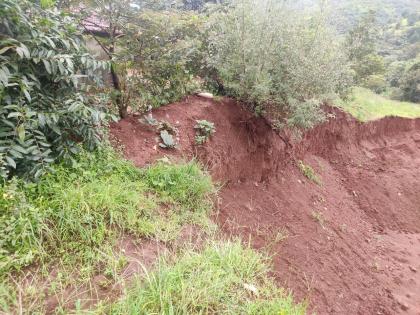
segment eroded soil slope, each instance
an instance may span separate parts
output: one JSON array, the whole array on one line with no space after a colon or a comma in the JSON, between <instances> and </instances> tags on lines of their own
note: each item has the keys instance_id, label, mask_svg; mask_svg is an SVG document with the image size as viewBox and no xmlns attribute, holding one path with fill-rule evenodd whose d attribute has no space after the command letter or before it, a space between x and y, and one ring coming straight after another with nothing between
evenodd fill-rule
<instances>
[{"instance_id":1,"label":"eroded soil slope","mask_svg":"<svg viewBox=\"0 0 420 315\"><path fill-rule=\"evenodd\" d=\"M328 122L305 134L299 142L284 134L276 134L263 119L254 117L239 104L231 100L214 101L196 97L190 97L183 101L166 106L153 112L154 118L170 122L179 129L179 148L175 150L160 149L155 128L139 121L139 117L131 117L111 126L111 135L124 146L125 155L140 167L166 154L188 159L195 155L207 166L215 180L224 184L220 194L219 211L215 219L227 234L239 236L273 255L273 274L281 285L291 289L297 299L308 299L311 310L321 314L420 314L420 120L389 118L362 124L338 110L329 109L332 115ZM204 119L214 122L217 130L211 140L203 146L194 145L194 127L196 119ZM317 184L305 177L298 166L300 160L314 169L321 182Z\"/></svg>"}]
</instances>

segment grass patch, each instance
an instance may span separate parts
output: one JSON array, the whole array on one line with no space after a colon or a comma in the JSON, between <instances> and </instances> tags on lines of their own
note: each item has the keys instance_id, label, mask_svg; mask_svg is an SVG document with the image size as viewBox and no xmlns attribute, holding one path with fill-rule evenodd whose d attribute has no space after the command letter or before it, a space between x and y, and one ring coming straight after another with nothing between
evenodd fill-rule
<instances>
[{"instance_id":1,"label":"grass patch","mask_svg":"<svg viewBox=\"0 0 420 315\"><path fill-rule=\"evenodd\" d=\"M10 305L16 302L15 290L16 282L27 266L36 266L45 277L54 269L58 269L66 274L67 280L59 281L60 287L65 287L73 277L82 283L88 281L92 275L100 273L109 273L109 257L103 252L111 252L121 235L128 234L141 238L151 238L166 242L175 240L184 224L196 224L208 229L213 227L208 217L212 204L212 200L215 190L209 175L205 173L195 161L180 165L170 164L162 162L143 170L137 168L129 162L122 159L111 148L104 148L93 153L82 152L71 167L64 165L56 165L51 174L45 176L37 183L28 183L15 179L0 187L0 280L4 283L0 288L0 311L9 312ZM70 277L71 271L77 272Z\"/></svg>"},{"instance_id":2,"label":"grass patch","mask_svg":"<svg viewBox=\"0 0 420 315\"><path fill-rule=\"evenodd\" d=\"M240 242L214 242L209 244L200 252L189 250L174 259L166 258L162 259L155 271L147 275L144 282L138 283L123 299L111 306L106 313L115 314L238 314L305 314L305 305L295 305L290 295L286 294L282 289L277 288L272 280L267 275L269 268L266 258L249 248L244 248Z\"/></svg>"},{"instance_id":3,"label":"grass patch","mask_svg":"<svg viewBox=\"0 0 420 315\"><path fill-rule=\"evenodd\" d=\"M0 188L0 204L3 210L0 220L0 274L10 268L18 269L32 262L37 258L48 259L70 253L73 258L89 258L86 253L101 245L108 239L113 239L116 233L129 233L144 237L163 236L170 225L172 234L164 238L176 238L175 230L188 220L200 222L206 217L212 206L210 195L215 191L210 178L195 161L182 165L159 163L145 170L139 170L130 163L121 159L110 149L104 149L95 153L82 153L71 168L61 165L56 166L53 173L46 176L37 184L30 184L14 181ZM164 205L169 209L163 217L160 205Z\"/></svg>"},{"instance_id":4,"label":"grass patch","mask_svg":"<svg viewBox=\"0 0 420 315\"><path fill-rule=\"evenodd\" d=\"M303 163L303 161L299 161L298 164L298 166L303 175L310 180L318 185L321 185L321 180L312 167Z\"/></svg>"},{"instance_id":5,"label":"grass patch","mask_svg":"<svg viewBox=\"0 0 420 315\"><path fill-rule=\"evenodd\" d=\"M176 166L167 161L160 161L146 169L142 173L147 185L157 192L162 200L178 204L187 210L196 212L207 211L211 208L210 199L206 198L210 192L214 192L214 187L210 177L205 174L198 163L193 160L188 163Z\"/></svg>"},{"instance_id":6,"label":"grass patch","mask_svg":"<svg viewBox=\"0 0 420 315\"><path fill-rule=\"evenodd\" d=\"M382 118L386 116L393 116L411 118L416 118L420 117L420 104L411 103L409 102L402 102L388 99L369 90L364 88L358 87L354 89L350 100L346 101L339 101L338 106L353 115L357 119L361 121L367 121Z\"/></svg>"},{"instance_id":7,"label":"grass patch","mask_svg":"<svg viewBox=\"0 0 420 315\"><path fill-rule=\"evenodd\" d=\"M312 211L312 215L311 213L313 219L320 224L323 229L325 229L325 218L322 212L318 211Z\"/></svg>"}]
</instances>

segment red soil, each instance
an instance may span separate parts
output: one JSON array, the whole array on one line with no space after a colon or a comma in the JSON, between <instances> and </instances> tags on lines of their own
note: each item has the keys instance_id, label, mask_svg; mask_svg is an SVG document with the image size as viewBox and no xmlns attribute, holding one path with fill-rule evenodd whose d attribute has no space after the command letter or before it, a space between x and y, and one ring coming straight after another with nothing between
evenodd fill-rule
<instances>
[{"instance_id":1,"label":"red soil","mask_svg":"<svg viewBox=\"0 0 420 315\"><path fill-rule=\"evenodd\" d=\"M123 144L126 157L140 167L165 155L189 158L196 156L207 166L214 179L224 184L220 194L220 208L216 220L226 233L249 239L255 248L267 250L273 255L273 274L281 285L291 289L298 300L308 299L311 311L321 314L420 314L420 120L389 118L362 124L337 109L328 109L336 117L303 135L302 141L292 141L288 136L275 133L263 118L256 118L235 101L225 100L218 102L197 97L190 97L183 101L153 111L154 118L166 120L179 128L179 144L178 150L164 150L157 146L157 134L153 128L141 123L133 116L111 126L111 134ZM206 119L215 123L216 132L210 141L203 146L194 146L194 127L196 119ZM303 176L297 165L298 159L313 167L323 183L318 185Z\"/></svg>"}]
</instances>

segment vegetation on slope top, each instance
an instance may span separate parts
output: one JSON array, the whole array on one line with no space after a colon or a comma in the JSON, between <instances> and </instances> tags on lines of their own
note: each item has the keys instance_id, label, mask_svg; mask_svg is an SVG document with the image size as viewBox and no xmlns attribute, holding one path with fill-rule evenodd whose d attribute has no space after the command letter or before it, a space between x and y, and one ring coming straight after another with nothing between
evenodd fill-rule
<instances>
[{"instance_id":1,"label":"vegetation on slope top","mask_svg":"<svg viewBox=\"0 0 420 315\"><path fill-rule=\"evenodd\" d=\"M387 116L391 116L411 118L416 118L420 117L420 104L406 102L402 102L388 99L369 90L364 88L356 87L358 88L354 88L353 92L349 100L345 101L339 101L338 106L351 114L360 121L367 121L382 118Z\"/></svg>"}]
</instances>

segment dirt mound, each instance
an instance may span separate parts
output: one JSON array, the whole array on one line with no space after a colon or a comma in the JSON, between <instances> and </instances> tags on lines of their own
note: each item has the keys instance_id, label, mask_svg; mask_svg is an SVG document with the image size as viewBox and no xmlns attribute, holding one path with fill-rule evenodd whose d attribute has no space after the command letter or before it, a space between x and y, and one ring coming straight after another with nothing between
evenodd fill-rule
<instances>
[{"instance_id":1,"label":"dirt mound","mask_svg":"<svg viewBox=\"0 0 420 315\"><path fill-rule=\"evenodd\" d=\"M111 134L124 145L125 155L140 167L166 154L185 158L198 157L208 168L214 178L224 184L220 194L220 211L215 219L226 233L240 236L246 240L251 239L253 246L269 251L273 256L273 274L281 285L292 289L297 299L308 299L311 310L321 314L420 314L420 136L420 120L389 118L362 124L337 109L329 109L332 118L324 124L303 135L302 141L294 141L285 134L280 135L273 131L264 119L256 118L239 104L231 100L214 101L191 96L184 101L163 107L153 112L154 118L168 121L179 129L179 149L172 151L159 149L155 129L131 117L111 126ZM217 131L205 146L195 146L194 140L195 133L193 127L197 119L206 119L215 123ZM319 185L304 176L298 166L300 161L313 168L320 179Z\"/></svg>"}]
</instances>

